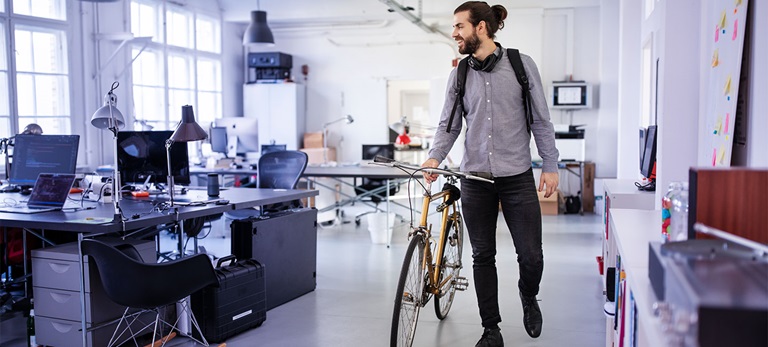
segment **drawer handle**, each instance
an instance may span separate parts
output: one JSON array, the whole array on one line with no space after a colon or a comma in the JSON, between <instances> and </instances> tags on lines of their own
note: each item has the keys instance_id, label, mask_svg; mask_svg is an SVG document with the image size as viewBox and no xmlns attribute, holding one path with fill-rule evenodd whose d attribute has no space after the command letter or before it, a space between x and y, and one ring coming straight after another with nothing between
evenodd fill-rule
<instances>
[{"instance_id":1,"label":"drawer handle","mask_svg":"<svg viewBox=\"0 0 768 347\"><path fill-rule=\"evenodd\" d=\"M51 322L54 329L55 329L60 333L67 333L71 331L73 327L73 325L71 324L63 324L55 322Z\"/></svg>"},{"instance_id":2,"label":"drawer handle","mask_svg":"<svg viewBox=\"0 0 768 347\"><path fill-rule=\"evenodd\" d=\"M64 273L68 272L71 266L70 264L54 263L50 262L52 263L49 263L51 268L54 272L60 273Z\"/></svg>"},{"instance_id":3,"label":"drawer handle","mask_svg":"<svg viewBox=\"0 0 768 347\"><path fill-rule=\"evenodd\" d=\"M65 303L69 301L72 297L72 295L67 294L63 294L51 292L50 294L51 294L52 299L58 303Z\"/></svg>"}]
</instances>

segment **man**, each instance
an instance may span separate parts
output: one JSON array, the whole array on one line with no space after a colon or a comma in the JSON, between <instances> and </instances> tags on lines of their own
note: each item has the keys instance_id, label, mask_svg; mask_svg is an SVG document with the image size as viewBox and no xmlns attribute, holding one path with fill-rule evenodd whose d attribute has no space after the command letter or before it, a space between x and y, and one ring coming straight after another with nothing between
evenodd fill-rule
<instances>
[{"instance_id":1,"label":"man","mask_svg":"<svg viewBox=\"0 0 768 347\"><path fill-rule=\"evenodd\" d=\"M459 6L455 11L452 37L457 41L460 54L471 54L467 72L464 97L448 133L449 120L456 95L457 68L451 72L444 108L428 160L423 163L422 167L437 167L444 160L460 133L463 114L467 127L464 156L461 165L462 171L493 179L494 183L469 180L462 180L462 209L473 252L473 271L479 309L484 333L476 346L503 346L503 340L498 325L501 321L498 303L498 278L495 264L496 246L496 228L499 204L515 245L519 267L518 287L524 313L523 322L528 335L535 338L541 334L542 316L536 299L543 270L542 233L541 216L532 169L529 143L532 132L543 162L539 188L548 198L558 187L557 161L558 157L553 130L537 67L529 56L520 55L529 80L533 122L527 119L522 99L522 89L508 58L506 50L494 42L495 32L503 27L507 12L502 5L489 6L486 2L470 1ZM432 183L438 176L424 173L425 179Z\"/></svg>"}]
</instances>

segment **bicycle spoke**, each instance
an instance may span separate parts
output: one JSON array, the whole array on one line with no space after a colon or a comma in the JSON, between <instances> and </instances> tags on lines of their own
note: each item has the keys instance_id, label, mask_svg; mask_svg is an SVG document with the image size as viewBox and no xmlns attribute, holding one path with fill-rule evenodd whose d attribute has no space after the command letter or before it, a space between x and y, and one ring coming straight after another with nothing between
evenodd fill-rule
<instances>
[{"instance_id":1,"label":"bicycle spoke","mask_svg":"<svg viewBox=\"0 0 768 347\"><path fill-rule=\"evenodd\" d=\"M406 253L401 272L395 299L391 335L391 346L411 346L414 336L419 312L424 303L422 298L424 291L425 284L424 280L426 271L422 264L424 248L424 238L420 235L416 235L411 240Z\"/></svg>"}]
</instances>

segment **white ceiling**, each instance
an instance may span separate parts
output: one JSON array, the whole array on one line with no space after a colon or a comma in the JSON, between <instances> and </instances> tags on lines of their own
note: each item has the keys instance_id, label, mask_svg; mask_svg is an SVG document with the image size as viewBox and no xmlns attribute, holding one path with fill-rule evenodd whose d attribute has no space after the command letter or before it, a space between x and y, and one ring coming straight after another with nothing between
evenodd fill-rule
<instances>
[{"instance_id":1,"label":"white ceiling","mask_svg":"<svg viewBox=\"0 0 768 347\"><path fill-rule=\"evenodd\" d=\"M379 0L265 0L260 2L260 9L267 12L270 26L283 27L289 27L293 24L311 22L356 22L374 20L395 20L404 19L400 14L387 12L389 7ZM398 4L414 7L412 13L418 17L420 3L422 17L426 23L445 22L451 22L453 10L465 0L395 0ZM498 3L505 6L508 10L530 8L568 8L590 6L599 6L600 0L498 0L487 2L492 5ZM258 1L250 0L218 0L223 10L224 21L248 23L250 11L256 10Z\"/></svg>"}]
</instances>

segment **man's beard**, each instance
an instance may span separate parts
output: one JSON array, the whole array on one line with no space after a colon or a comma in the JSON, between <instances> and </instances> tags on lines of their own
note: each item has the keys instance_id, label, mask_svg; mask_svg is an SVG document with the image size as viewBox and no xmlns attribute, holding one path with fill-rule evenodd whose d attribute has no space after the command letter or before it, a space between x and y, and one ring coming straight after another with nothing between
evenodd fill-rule
<instances>
[{"instance_id":1,"label":"man's beard","mask_svg":"<svg viewBox=\"0 0 768 347\"><path fill-rule=\"evenodd\" d=\"M467 38L464 38L463 47L459 47L459 54L471 54L475 53L478 48L480 47L481 43L478 36L474 31L473 34Z\"/></svg>"}]
</instances>

